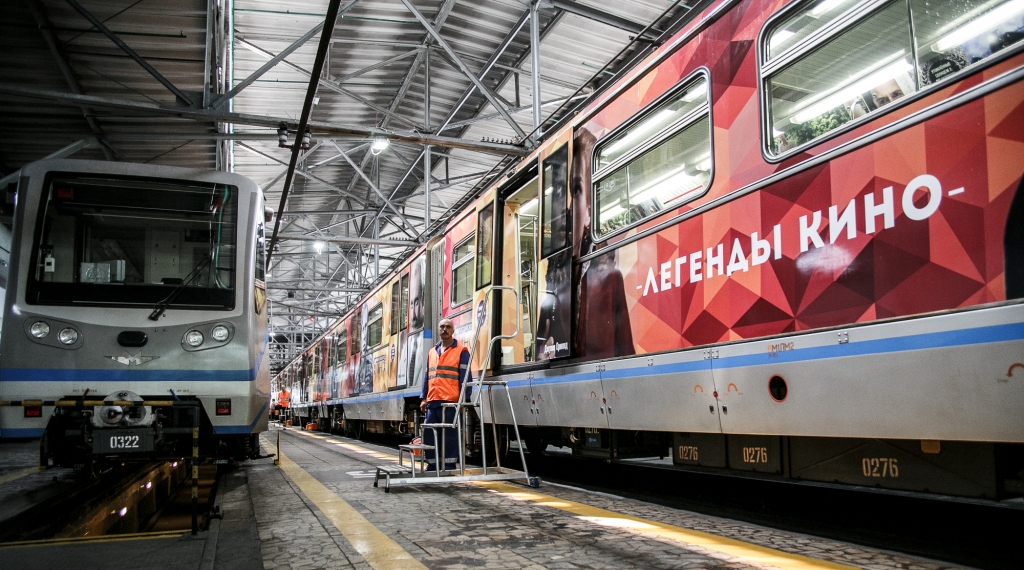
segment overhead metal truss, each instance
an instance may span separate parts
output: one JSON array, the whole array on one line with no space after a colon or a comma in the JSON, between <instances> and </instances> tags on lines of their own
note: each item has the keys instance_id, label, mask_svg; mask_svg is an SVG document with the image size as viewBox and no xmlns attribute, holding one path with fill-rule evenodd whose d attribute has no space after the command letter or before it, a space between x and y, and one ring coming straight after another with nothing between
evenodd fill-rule
<instances>
[{"instance_id":1,"label":"overhead metal truss","mask_svg":"<svg viewBox=\"0 0 1024 570\"><path fill-rule=\"evenodd\" d=\"M165 0L159 3L92 0L14 0L0 4L0 20L26 30L6 53L1 53L0 111L10 135L0 142L0 187L16 179L20 166L43 157L69 156L234 170L253 178L263 189L267 204L275 209L275 234L269 254L268 299L274 345L270 351L272 368L277 370L376 285L411 252L439 233L450 216L529 153L548 127L586 99L631 60L649 51L689 8L679 0L624 0L614 3L579 0L323 0L287 12L268 0L204 0L205 10L196 13L193 0ZM313 139L307 149L298 144L307 126Z\"/></svg>"}]
</instances>

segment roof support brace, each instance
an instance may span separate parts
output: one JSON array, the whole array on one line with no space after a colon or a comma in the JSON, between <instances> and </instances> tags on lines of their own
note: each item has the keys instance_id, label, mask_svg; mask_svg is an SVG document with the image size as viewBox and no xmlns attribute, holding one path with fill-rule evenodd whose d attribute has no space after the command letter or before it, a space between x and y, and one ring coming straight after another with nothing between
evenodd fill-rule
<instances>
[{"instance_id":1,"label":"roof support brace","mask_svg":"<svg viewBox=\"0 0 1024 570\"><path fill-rule=\"evenodd\" d=\"M330 39L335 29L341 0L330 0L327 10L324 28L321 34L320 42L303 105L297 129L297 136L301 136L306 130L318 84L317 80L320 76L330 47ZM279 206L276 211L283 212L285 208L295 169L301 148L300 144L292 144L292 151ZM281 217L276 218L266 257L266 262L269 266L278 239Z\"/></svg>"},{"instance_id":2,"label":"roof support brace","mask_svg":"<svg viewBox=\"0 0 1024 570\"><path fill-rule=\"evenodd\" d=\"M634 34L638 34L653 40L659 36L660 32L638 23L571 0L542 0L546 3L558 9L620 29Z\"/></svg>"},{"instance_id":3,"label":"roof support brace","mask_svg":"<svg viewBox=\"0 0 1024 570\"><path fill-rule=\"evenodd\" d=\"M322 30L324 23L321 22L282 51L271 59L258 69L252 73L228 92L221 96L214 102L213 107L218 108L222 107L231 99L279 63L286 57L303 45L310 39ZM254 45L241 38L236 38L236 41L245 45L251 46Z\"/></svg>"},{"instance_id":4,"label":"roof support brace","mask_svg":"<svg viewBox=\"0 0 1024 570\"><path fill-rule=\"evenodd\" d=\"M287 118L176 107L169 107L120 99L113 99L23 87L8 83L0 83L0 93L10 95L51 101L66 105L121 109L139 112L147 116L165 116L185 118L205 123L214 122L260 126L276 128L283 122L291 129L296 130L296 121ZM364 138L381 137L394 141L463 149L468 151L511 156L525 156L531 151L521 146L496 143L467 141L460 138L429 135L407 131L397 131L308 120L308 125L319 134L340 138Z\"/></svg>"},{"instance_id":5,"label":"roof support brace","mask_svg":"<svg viewBox=\"0 0 1024 570\"><path fill-rule=\"evenodd\" d=\"M181 101L187 106L194 106L193 100L162 75L143 58L110 30L98 19L83 7L75 0L66 0L66 2L76 10L94 26L123 51L133 59Z\"/></svg>"},{"instance_id":6,"label":"roof support brace","mask_svg":"<svg viewBox=\"0 0 1024 570\"><path fill-rule=\"evenodd\" d=\"M357 173L367 184L385 203L402 221L405 227L415 231L412 225L396 207L392 204L390 199L383 194L378 187L352 159L332 140L330 142Z\"/></svg>"},{"instance_id":7,"label":"roof support brace","mask_svg":"<svg viewBox=\"0 0 1024 570\"><path fill-rule=\"evenodd\" d=\"M405 240L381 239L339 236L323 237L303 235L281 234L278 239L289 241L300 241L319 242L343 244L374 245L389 247L416 247L420 245L418 241Z\"/></svg>"},{"instance_id":8,"label":"roof support brace","mask_svg":"<svg viewBox=\"0 0 1024 570\"><path fill-rule=\"evenodd\" d=\"M481 82L456 53L412 3L411 0L401 0L406 7L422 25L438 44L456 64L462 73L467 76L502 116L505 120L521 138L526 139L526 134L522 129L508 113L495 94Z\"/></svg>"}]
</instances>

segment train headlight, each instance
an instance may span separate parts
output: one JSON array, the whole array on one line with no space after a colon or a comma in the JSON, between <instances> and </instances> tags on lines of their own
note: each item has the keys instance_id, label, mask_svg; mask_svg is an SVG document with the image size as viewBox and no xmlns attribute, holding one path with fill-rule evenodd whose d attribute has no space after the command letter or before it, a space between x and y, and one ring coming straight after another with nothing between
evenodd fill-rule
<instances>
[{"instance_id":1,"label":"train headlight","mask_svg":"<svg viewBox=\"0 0 1024 570\"><path fill-rule=\"evenodd\" d=\"M49 325L45 322L41 321L37 321L31 325L30 332L33 337L41 339L46 337L49 333L50 329Z\"/></svg>"},{"instance_id":2,"label":"train headlight","mask_svg":"<svg viewBox=\"0 0 1024 570\"><path fill-rule=\"evenodd\" d=\"M99 416L103 423L110 426L117 426L124 416L124 409L120 406L104 406L100 409Z\"/></svg>"},{"instance_id":3,"label":"train headlight","mask_svg":"<svg viewBox=\"0 0 1024 570\"><path fill-rule=\"evenodd\" d=\"M196 330L192 330L187 332L185 336L185 342L190 346L194 348L200 346L204 341L204 337L202 333Z\"/></svg>"},{"instance_id":4,"label":"train headlight","mask_svg":"<svg viewBox=\"0 0 1024 570\"><path fill-rule=\"evenodd\" d=\"M70 345L76 343L79 339L79 333L74 329L69 327L61 330L58 334L58 338L62 343L66 345Z\"/></svg>"},{"instance_id":5,"label":"train headlight","mask_svg":"<svg viewBox=\"0 0 1024 570\"><path fill-rule=\"evenodd\" d=\"M211 330L211 335L214 340L218 342L223 342L227 340L230 336L230 332L228 328L222 325L217 325Z\"/></svg>"}]
</instances>

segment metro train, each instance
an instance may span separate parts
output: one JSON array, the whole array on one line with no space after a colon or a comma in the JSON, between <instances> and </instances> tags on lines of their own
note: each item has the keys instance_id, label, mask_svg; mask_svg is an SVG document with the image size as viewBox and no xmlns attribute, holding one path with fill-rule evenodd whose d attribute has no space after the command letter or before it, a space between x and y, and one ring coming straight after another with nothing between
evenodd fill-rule
<instances>
[{"instance_id":1,"label":"metro train","mask_svg":"<svg viewBox=\"0 0 1024 570\"><path fill-rule=\"evenodd\" d=\"M522 332L492 349L487 375L509 381L515 414L530 452L568 445L575 456L615 461L634 457L667 456L679 468L794 480L993 499L1024 494L1024 106L1024 3L1016 0L711 0L699 3L678 28L666 32L656 49L621 73L543 137L536 150L483 193L273 380L291 395L288 414L326 429L407 434L412 428L431 328L441 316L454 319L457 339L478 348L472 367L479 373L491 335ZM481 420L506 427L512 422L509 406L497 398ZM496 285L513 287L518 295L500 294L492 304L485 295Z\"/></svg>"},{"instance_id":2,"label":"metro train","mask_svg":"<svg viewBox=\"0 0 1024 570\"><path fill-rule=\"evenodd\" d=\"M22 405L0 407L0 438L41 437L41 465L94 467L108 461L193 456L194 421L198 421L198 445L201 458L241 459L258 455L258 434L267 428L270 397L265 272L264 226L266 221L262 192L254 182L237 174L161 166L77 160L38 161L23 168L18 184L9 279L0 341L0 401Z\"/></svg>"}]
</instances>

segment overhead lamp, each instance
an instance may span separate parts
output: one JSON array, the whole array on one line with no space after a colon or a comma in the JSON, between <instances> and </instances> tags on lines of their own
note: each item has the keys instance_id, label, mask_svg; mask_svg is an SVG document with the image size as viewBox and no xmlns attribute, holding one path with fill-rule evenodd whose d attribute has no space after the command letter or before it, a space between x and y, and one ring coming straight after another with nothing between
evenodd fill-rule
<instances>
[{"instance_id":1,"label":"overhead lamp","mask_svg":"<svg viewBox=\"0 0 1024 570\"><path fill-rule=\"evenodd\" d=\"M324 242L320 241L316 241L315 243L314 241L314 247L316 251L317 255L319 255L323 253L324 246L325 246Z\"/></svg>"},{"instance_id":2,"label":"overhead lamp","mask_svg":"<svg viewBox=\"0 0 1024 570\"><path fill-rule=\"evenodd\" d=\"M371 153L375 156L380 154L383 150L387 149L390 143L389 139L385 137L378 136L373 138L373 142L370 148Z\"/></svg>"}]
</instances>

